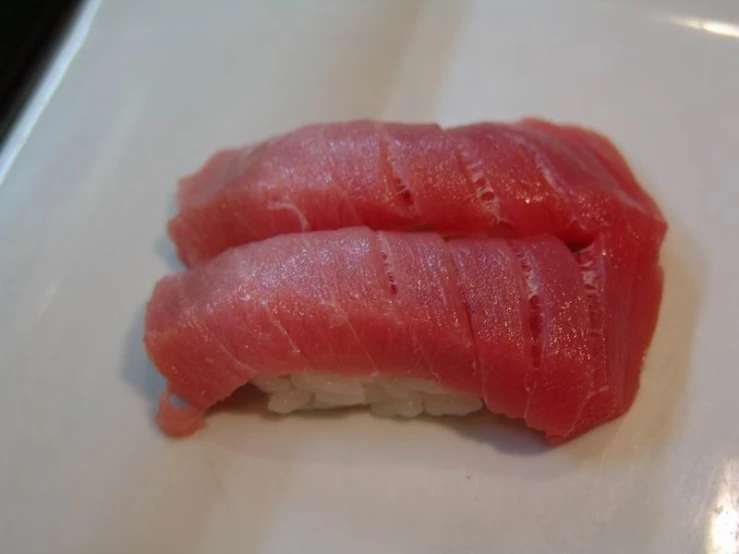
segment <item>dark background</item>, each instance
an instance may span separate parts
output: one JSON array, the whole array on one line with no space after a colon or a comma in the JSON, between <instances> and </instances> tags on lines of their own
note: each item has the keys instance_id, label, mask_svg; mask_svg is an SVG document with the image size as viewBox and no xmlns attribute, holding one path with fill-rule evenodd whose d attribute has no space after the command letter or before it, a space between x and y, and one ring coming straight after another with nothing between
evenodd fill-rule
<instances>
[{"instance_id":1,"label":"dark background","mask_svg":"<svg viewBox=\"0 0 739 554\"><path fill-rule=\"evenodd\" d=\"M0 9L0 149L9 130L37 82L74 15L79 2L75 0L5 0Z\"/></svg>"}]
</instances>

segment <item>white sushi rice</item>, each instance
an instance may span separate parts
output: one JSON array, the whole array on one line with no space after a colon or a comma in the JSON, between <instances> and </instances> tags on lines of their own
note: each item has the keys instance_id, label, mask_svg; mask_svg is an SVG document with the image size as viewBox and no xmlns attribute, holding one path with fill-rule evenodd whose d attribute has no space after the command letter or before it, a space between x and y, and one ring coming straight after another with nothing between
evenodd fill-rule
<instances>
[{"instance_id":1,"label":"white sushi rice","mask_svg":"<svg viewBox=\"0 0 739 554\"><path fill-rule=\"evenodd\" d=\"M449 392L433 382L417 379L374 376L359 378L349 378L327 374L302 372L280 377L256 377L249 382L269 396L268 409L276 413L285 414L298 410L319 410L360 406L368 406L373 414L383 417L415 417L423 413L435 416L455 415L464 416L481 409L484 405L480 398Z\"/></svg>"}]
</instances>

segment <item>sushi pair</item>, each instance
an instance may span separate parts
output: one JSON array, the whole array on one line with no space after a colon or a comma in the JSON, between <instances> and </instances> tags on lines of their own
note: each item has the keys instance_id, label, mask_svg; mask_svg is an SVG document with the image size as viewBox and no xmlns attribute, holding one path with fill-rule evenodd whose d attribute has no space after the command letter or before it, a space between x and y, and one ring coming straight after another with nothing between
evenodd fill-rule
<instances>
[{"instance_id":1,"label":"sushi pair","mask_svg":"<svg viewBox=\"0 0 739 554\"><path fill-rule=\"evenodd\" d=\"M199 172L180 183L178 215L169 223L169 233L188 269L160 280L147 307L145 342L151 358L170 386L162 400L158 422L169 435L187 435L199 427L207 410L249 382L270 395L269 408L279 412L365 405L380 416L463 415L484 408L523 421L557 443L625 413L636 395L643 357L655 327L663 287L658 255L667 227L655 204L641 188L615 148L604 137L583 129L527 120L513 124L484 123L447 129L434 125L407 125L364 121L308 126L249 148L220 151ZM171 393L187 403L186 407L171 403Z\"/></svg>"}]
</instances>

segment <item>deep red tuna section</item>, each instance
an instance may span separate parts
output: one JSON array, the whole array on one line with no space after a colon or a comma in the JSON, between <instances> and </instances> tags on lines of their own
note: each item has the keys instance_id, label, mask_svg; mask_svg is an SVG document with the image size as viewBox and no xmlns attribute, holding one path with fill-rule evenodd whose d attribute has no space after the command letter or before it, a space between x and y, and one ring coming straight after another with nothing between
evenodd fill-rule
<instances>
[{"instance_id":1,"label":"deep red tuna section","mask_svg":"<svg viewBox=\"0 0 739 554\"><path fill-rule=\"evenodd\" d=\"M213 157L199 172L181 181L177 216L169 223L169 232L185 265L197 264L228 248L282 234L364 225L377 230L409 231L423 229L449 236L487 235L524 237L550 233L568 242L586 244L606 225L626 233L655 234L650 222L664 223L650 198L643 192L609 141L590 132L534 120L513 124L483 123L447 129L434 125L414 125L361 121L307 126L243 150L226 150Z\"/></svg>"}]
</instances>

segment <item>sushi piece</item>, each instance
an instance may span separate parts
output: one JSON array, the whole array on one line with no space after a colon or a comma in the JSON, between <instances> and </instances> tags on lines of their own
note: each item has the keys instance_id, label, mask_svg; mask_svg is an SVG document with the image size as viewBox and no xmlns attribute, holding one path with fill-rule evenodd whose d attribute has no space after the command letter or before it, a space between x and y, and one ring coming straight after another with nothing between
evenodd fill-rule
<instances>
[{"instance_id":1,"label":"sushi piece","mask_svg":"<svg viewBox=\"0 0 739 554\"><path fill-rule=\"evenodd\" d=\"M643 356L653 331L661 293L661 275L656 258L624 257L621 244L607 233L586 247L574 248L553 235L519 238L459 237L445 240L439 233L377 232L364 226L334 230L287 234L233 248L189 270L162 278L155 288L146 312L145 343L150 357L169 385L156 420L167 434L180 436L198 429L207 410L250 382L270 396L268 407L277 412L362 405L383 416L464 415L485 407L541 430L552 443L566 440L623 413L633 401ZM184 406L173 404L171 394L188 403Z\"/></svg>"},{"instance_id":2,"label":"sushi piece","mask_svg":"<svg viewBox=\"0 0 739 554\"><path fill-rule=\"evenodd\" d=\"M607 139L591 131L531 119L512 124L482 123L445 129L433 124L414 125L363 120L307 126L247 148L223 150L212 157L199 172L181 181L178 194L178 213L169 223L169 233L185 266L200 263L231 247L287 233L366 226L376 230L407 231L430 230L447 237L460 236L525 237L551 234L570 244L589 244L606 228L632 236L650 256L655 256L667 228L656 206L637 183L620 154Z\"/></svg>"}]
</instances>

